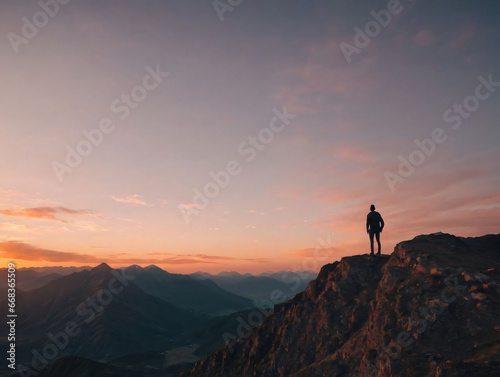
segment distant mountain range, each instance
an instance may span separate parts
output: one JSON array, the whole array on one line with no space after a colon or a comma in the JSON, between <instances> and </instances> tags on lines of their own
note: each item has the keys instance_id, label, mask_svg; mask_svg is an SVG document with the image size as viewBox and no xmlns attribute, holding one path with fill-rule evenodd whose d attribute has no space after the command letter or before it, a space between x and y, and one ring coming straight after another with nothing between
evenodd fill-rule
<instances>
[{"instance_id":1,"label":"distant mountain range","mask_svg":"<svg viewBox=\"0 0 500 377\"><path fill-rule=\"evenodd\" d=\"M190 310L194 310L211 315L225 315L233 312L247 309L253 306L252 302L269 301L273 292L277 290L282 294L278 296L274 295L272 302L277 303L287 301L306 288L309 282L318 275L312 271L294 271L268 272L257 275L253 275L249 273L242 274L232 271L215 274L200 272L188 275L169 273L153 265L144 268L134 265L124 269L136 275L135 284L141 287L144 291L175 305ZM84 267L41 267L28 269L24 268L17 271L17 290L27 291L39 288L54 280L73 273L93 269L85 265ZM0 269L0 290L7 290L7 269Z\"/></svg>"},{"instance_id":2,"label":"distant mountain range","mask_svg":"<svg viewBox=\"0 0 500 377\"><path fill-rule=\"evenodd\" d=\"M113 269L104 263L94 268L19 269L17 273L18 292L16 310L20 314L17 320L17 362L30 368L34 361L37 366L48 364L43 373L57 375L74 363L82 373L107 373L111 376L130 370L131 365L142 373L147 370L147 375L156 376L157 371L162 371L162 376L177 374L225 343L224 333L236 334L241 323L241 317L255 308L252 300L227 291L205 276L171 274L155 266L141 267L136 265L121 269ZM252 279L256 278L258 283L272 282L256 288L264 292L265 288L285 287L276 284L277 280L263 276L224 274L228 278L239 280L239 289L245 291L245 284L253 284ZM7 333L6 322L0 324L0 332ZM44 357L44 350L55 351L48 357ZM0 338L0 345L6 347L6 338ZM6 301L1 301L0 305L6 306ZM102 365L98 360L107 362Z\"/></svg>"},{"instance_id":3,"label":"distant mountain range","mask_svg":"<svg viewBox=\"0 0 500 377\"><path fill-rule=\"evenodd\" d=\"M135 277L133 283L146 292L176 306L210 316L216 316L225 315L244 310L254 307L251 300L231 293L221 288L211 280L205 279L197 279L191 276L169 273L155 266L149 266L145 268L137 266L131 266L123 270Z\"/></svg>"},{"instance_id":4,"label":"distant mountain range","mask_svg":"<svg viewBox=\"0 0 500 377\"><path fill-rule=\"evenodd\" d=\"M189 275L199 279L208 279L215 282L218 286L237 295L245 297L257 302L268 301L272 298L272 302L279 303L289 300L306 288L310 281L316 278L317 273L310 271L293 271L270 272L254 275L248 273L242 274L232 271L230 272L224 272L214 275L202 272L199 272ZM273 293L277 290L279 294Z\"/></svg>"},{"instance_id":5,"label":"distant mountain range","mask_svg":"<svg viewBox=\"0 0 500 377\"><path fill-rule=\"evenodd\" d=\"M39 288L51 281L75 272L92 269L93 268L88 266L76 267L66 267L56 266L54 267L42 267L20 268L16 270L16 288L19 290L26 291ZM4 290L7 289L7 269L3 267L0 271L0 290Z\"/></svg>"},{"instance_id":6,"label":"distant mountain range","mask_svg":"<svg viewBox=\"0 0 500 377\"><path fill-rule=\"evenodd\" d=\"M25 291L35 289L41 287L51 281L59 278L63 276L63 275L53 272L44 274L35 270L29 269L21 269L16 271L16 289ZM7 269L0 269L0 290L4 291L7 290Z\"/></svg>"},{"instance_id":7,"label":"distant mountain range","mask_svg":"<svg viewBox=\"0 0 500 377\"><path fill-rule=\"evenodd\" d=\"M43 287L23 293L18 292L16 310L19 314L17 321L17 357L19 362L25 362L32 359L34 350L42 354L45 346L54 349L53 344L57 346L56 356L75 355L98 359L106 358L146 350L163 350L171 346L172 342L195 323L206 318L184 309L175 306L145 292L130 280L133 276L111 269L107 264L102 264L89 271L85 270L68 275L52 281ZM3 322L0 326L2 333L6 333L6 326ZM4 300L0 305L7 306Z\"/></svg>"}]
</instances>

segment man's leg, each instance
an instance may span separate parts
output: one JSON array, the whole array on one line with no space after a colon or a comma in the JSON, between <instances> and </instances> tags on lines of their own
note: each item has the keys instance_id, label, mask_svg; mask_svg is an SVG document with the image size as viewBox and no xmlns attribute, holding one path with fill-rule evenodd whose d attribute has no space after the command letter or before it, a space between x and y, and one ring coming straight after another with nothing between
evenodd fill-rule
<instances>
[{"instance_id":1,"label":"man's leg","mask_svg":"<svg viewBox=\"0 0 500 377\"><path fill-rule=\"evenodd\" d=\"M378 251L377 255L381 255L381 249L380 236L380 232L376 232L375 234L378 246Z\"/></svg>"},{"instance_id":2,"label":"man's leg","mask_svg":"<svg viewBox=\"0 0 500 377\"><path fill-rule=\"evenodd\" d=\"M370 242L371 254L372 255L374 255L374 234L371 230L369 233Z\"/></svg>"}]
</instances>

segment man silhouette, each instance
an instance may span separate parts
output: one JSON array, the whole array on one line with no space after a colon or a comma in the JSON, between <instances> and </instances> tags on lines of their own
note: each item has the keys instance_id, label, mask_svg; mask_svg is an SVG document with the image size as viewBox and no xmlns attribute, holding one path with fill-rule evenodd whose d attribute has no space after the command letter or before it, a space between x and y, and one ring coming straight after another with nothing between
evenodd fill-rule
<instances>
[{"instance_id":1,"label":"man silhouette","mask_svg":"<svg viewBox=\"0 0 500 377\"><path fill-rule=\"evenodd\" d=\"M375 211L375 206L372 204L370 207L370 212L367 216L366 228L369 235L370 240L371 254L369 255L374 255L374 236L375 234L378 245L378 251L377 255L380 256L381 252L380 234L382 231L384 226L384 222L381 215Z\"/></svg>"}]
</instances>

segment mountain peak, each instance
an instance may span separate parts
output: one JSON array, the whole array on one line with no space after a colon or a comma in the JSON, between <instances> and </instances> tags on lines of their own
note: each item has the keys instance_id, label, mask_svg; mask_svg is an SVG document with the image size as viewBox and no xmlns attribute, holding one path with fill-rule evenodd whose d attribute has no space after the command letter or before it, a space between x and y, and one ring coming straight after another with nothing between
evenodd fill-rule
<instances>
[{"instance_id":1,"label":"mountain peak","mask_svg":"<svg viewBox=\"0 0 500 377\"><path fill-rule=\"evenodd\" d=\"M134 264L132 265L131 265L128 267L126 268L140 270L144 269L139 265L135 264Z\"/></svg>"},{"instance_id":2,"label":"mountain peak","mask_svg":"<svg viewBox=\"0 0 500 377\"><path fill-rule=\"evenodd\" d=\"M92 269L91 271L95 271L93 272L100 271L109 271L113 269L108 265L108 264L104 262L93 268Z\"/></svg>"},{"instance_id":3,"label":"mountain peak","mask_svg":"<svg viewBox=\"0 0 500 377\"><path fill-rule=\"evenodd\" d=\"M166 272L166 271L155 265L149 265L145 267L144 270L160 272L160 271L162 272Z\"/></svg>"},{"instance_id":4,"label":"mountain peak","mask_svg":"<svg viewBox=\"0 0 500 377\"><path fill-rule=\"evenodd\" d=\"M228 375L246 377L252 376L305 377L326 375L336 377L351 375L463 376L472 375L498 375L498 353L500 318L492 308L500 304L500 235L466 238L441 233L418 236L411 240L399 243L392 254L383 256L355 255L324 266L315 280L311 281L306 290L285 303L276 305L260 325L236 337L229 337L225 347L216 351L180 376L186 377L206 375L220 377Z\"/></svg>"},{"instance_id":5,"label":"mountain peak","mask_svg":"<svg viewBox=\"0 0 500 377\"><path fill-rule=\"evenodd\" d=\"M235 271L222 271L217 274L217 276L228 276L226 277L235 276L241 276L241 274Z\"/></svg>"}]
</instances>

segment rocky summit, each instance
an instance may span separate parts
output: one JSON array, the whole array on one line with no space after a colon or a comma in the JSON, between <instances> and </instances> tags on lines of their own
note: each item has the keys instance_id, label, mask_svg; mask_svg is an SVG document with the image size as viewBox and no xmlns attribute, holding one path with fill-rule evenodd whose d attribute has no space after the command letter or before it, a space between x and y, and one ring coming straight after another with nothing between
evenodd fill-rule
<instances>
[{"instance_id":1,"label":"rocky summit","mask_svg":"<svg viewBox=\"0 0 500 377\"><path fill-rule=\"evenodd\" d=\"M499 313L500 293L500 235L466 238L438 233L419 236L412 240L399 243L390 256L375 257L366 255L352 256L324 266L316 279L310 283L307 289L291 300L275 306L262 323L194 365L192 369L181 374L181 377L237 377L261 376L265 377L374 376L500 376L500 317Z\"/></svg>"}]
</instances>

